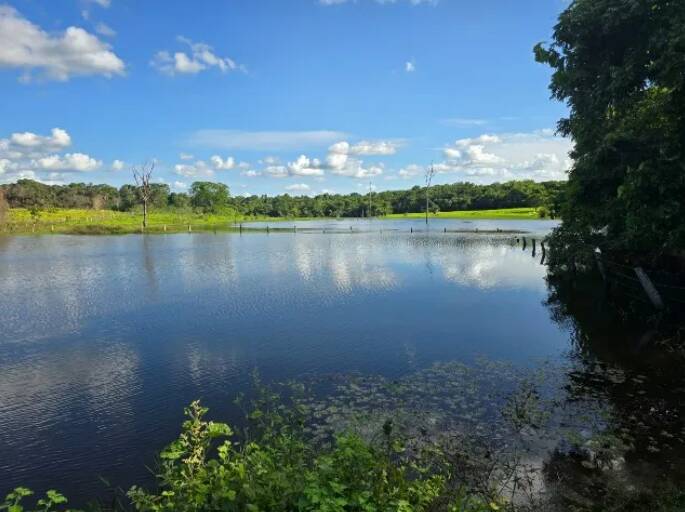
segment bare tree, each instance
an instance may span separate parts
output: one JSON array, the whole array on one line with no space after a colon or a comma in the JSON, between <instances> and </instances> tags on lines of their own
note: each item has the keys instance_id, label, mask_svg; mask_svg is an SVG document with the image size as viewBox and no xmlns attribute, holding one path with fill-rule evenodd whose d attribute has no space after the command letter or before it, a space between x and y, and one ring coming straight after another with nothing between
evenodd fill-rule
<instances>
[{"instance_id":1,"label":"bare tree","mask_svg":"<svg viewBox=\"0 0 685 512\"><path fill-rule=\"evenodd\" d=\"M426 187L425 196L426 203L425 210L425 219L426 225L428 225L429 203L429 192L431 185L432 180L435 174L435 170L432 162L430 167L426 169L425 174L425 183Z\"/></svg>"},{"instance_id":2,"label":"bare tree","mask_svg":"<svg viewBox=\"0 0 685 512\"><path fill-rule=\"evenodd\" d=\"M139 191L143 204L143 228L147 228L148 203L152 195L151 182L151 176L155 166L154 161L149 161L139 166L134 166L132 170L134 179Z\"/></svg>"}]
</instances>

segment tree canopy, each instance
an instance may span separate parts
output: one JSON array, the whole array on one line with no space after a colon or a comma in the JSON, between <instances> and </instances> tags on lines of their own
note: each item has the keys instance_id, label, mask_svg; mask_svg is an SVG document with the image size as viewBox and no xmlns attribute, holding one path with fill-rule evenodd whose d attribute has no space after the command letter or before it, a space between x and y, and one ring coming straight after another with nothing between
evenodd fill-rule
<instances>
[{"instance_id":1,"label":"tree canopy","mask_svg":"<svg viewBox=\"0 0 685 512\"><path fill-rule=\"evenodd\" d=\"M685 3L681 0L574 0L560 16L551 45L535 47L536 60L551 66L553 71L550 87L553 98L566 102L570 114L558 123L559 132L573 138L575 145L566 198L561 212L564 234L577 239L591 240L609 251L655 260L662 256L682 255L685 244L685 164Z\"/></svg>"}]
</instances>

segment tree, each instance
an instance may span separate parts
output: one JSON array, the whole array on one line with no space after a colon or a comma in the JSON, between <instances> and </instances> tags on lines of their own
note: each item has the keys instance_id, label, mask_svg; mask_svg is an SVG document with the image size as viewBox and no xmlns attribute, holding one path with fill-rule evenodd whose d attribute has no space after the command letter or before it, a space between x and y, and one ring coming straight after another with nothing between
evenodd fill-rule
<instances>
[{"instance_id":1,"label":"tree","mask_svg":"<svg viewBox=\"0 0 685 512\"><path fill-rule=\"evenodd\" d=\"M435 170L433 165L431 163L431 166L425 170L425 184L426 188L425 193L425 222L428 226L429 204L429 191L431 186L432 180L435 175Z\"/></svg>"},{"instance_id":2,"label":"tree","mask_svg":"<svg viewBox=\"0 0 685 512\"><path fill-rule=\"evenodd\" d=\"M192 206L206 212L216 212L228 206L229 200L229 187L223 183L203 182L194 182L191 186L190 193Z\"/></svg>"},{"instance_id":3,"label":"tree","mask_svg":"<svg viewBox=\"0 0 685 512\"><path fill-rule=\"evenodd\" d=\"M154 169L154 162L150 161L137 167L133 167L132 173L133 171L134 180L138 189L139 194L143 204L143 228L147 227L148 204L152 196L153 192L152 184L150 182L152 173Z\"/></svg>"},{"instance_id":4,"label":"tree","mask_svg":"<svg viewBox=\"0 0 685 512\"><path fill-rule=\"evenodd\" d=\"M554 40L550 46L536 45L536 59L554 69L550 86L553 98L567 103L570 115L558 122L558 132L574 139L575 147L571 154L574 161L561 211L563 226L557 234L564 239L563 246L570 246L572 238L580 245L598 244L606 252L614 251L636 259L648 259L654 263L663 256L684 257L685 237L685 80L685 3L681 0L574 0L560 16L554 31Z\"/></svg>"}]
</instances>

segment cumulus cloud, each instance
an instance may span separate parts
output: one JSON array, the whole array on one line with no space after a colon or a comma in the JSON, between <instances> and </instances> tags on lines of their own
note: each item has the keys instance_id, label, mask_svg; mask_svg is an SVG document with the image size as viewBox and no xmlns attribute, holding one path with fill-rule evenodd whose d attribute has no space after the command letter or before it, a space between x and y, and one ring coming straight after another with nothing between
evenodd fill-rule
<instances>
[{"instance_id":1,"label":"cumulus cloud","mask_svg":"<svg viewBox=\"0 0 685 512\"><path fill-rule=\"evenodd\" d=\"M203 160L197 160L192 163L188 161L193 159L192 155L181 153L178 157L185 162L174 165L174 172L179 175L187 177L213 177L216 171L222 171L238 169L245 171L249 170L250 166L248 162L237 162L235 158L230 156L224 158L218 155L212 155L209 159L209 163Z\"/></svg>"},{"instance_id":2,"label":"cumulus cloud","mask_svg":"<svg viewBox=\"0 0 685 512\"><path fill-rule=\"evenodd\" d=\"M294 162L290 162L287 167L290 175L297 176L321 176L325 174L321 166L321 162L317 159L311 159L301 154Z\"/></svg>"},{"instance_id":3,"label":"cumulus cloud","mask_svg":"<svg viewBox=\"0 0 685 512\"><path fill-rule=\"evenodd\" d=\"M109 78L115 75L123 75L125 71L125 63L112 51L110 46L82 28L70 26L63 33L49 34L20 15L18 11L8 5L0 5L0 67L24 69L22 80L31 81L31 70L40 70L44 78L65 81L73 76L92 75L101 75Z\"/></svg>"},{"instance_id":4,"label":"cumulus cloud","mask_svg":"<svg viewBox=\"0 0 685 512\"><path fill-rule=\"evenodd\" d=\"M225 73L239 69L244 70L244 66L239 65L232 59L228 57L221 57L216 54L211 46L205 43L198 43L184 37L178 36L178 41L188 47L189 52L179 51L172 53L166 50L157 52L151 61L151 65L160 71L171 76L178 74L195 74L213 68L218 69L220 72Z\"/></svg>"},{"instance_id":5,"label":"cumulus cloud","mask_svg":"<svg viewBox=\"0 0 685 512\"><path fill-rule=\"evenodd\" d=\"M236 163L234 157L228 157L224 159L217 155L210 156L210 161L215 169L220 170L230 170L236 168Z\"/></svg>"},{"instance_id":6,"label":"cumulus cloud","mask_svg":"<svg viewBox=\"0 0 685 512\"><path fill-rule=\"evenodd\" d=\"M201 160L195 162L190 164L176 164L174 167L174 172L181 176L194 178L199 177L213 177L215 173L213 169L207 165L207 163Z\"/></svg>"},{"instance_id":7,"label":"cumulus cloud","mask_svg":"<svg viewBox=\"0 0 685 512\"><path fill-rule=\"evenodd\" d=\"M416 66L414 60L405 62L404 68L405 72L409 73L413 73L416 69Z\"/></svg>"},{"instance_id":8,"label":"cumulus cloud","mask_svg":"<svg viewBox=\"0 0 685 512\"><path fill-rule=\"evenodd\" d=\"M85 172L97 170L102 166L102 162L95 159L86 154L80 153L68 153L64 155L50 155L33 161L34 167L39 170L50 171L62 171Z\"/></svg>"},{"instance_id":9,"label":"cumulus cloud","mask_svg":"<svg viewBox=\"0 0 685 512\"><path fill-rule=\"evenodd\" d=\"M49 135L42 135L31 132L14 132L9 137L0 139L0 173L3 183L20 179L33 179L42 181L46 183L57 183L65 179L66 173L95 171L102 167L102 161L80 152L63 153L67 148L71 146L72 140L70 135L64 130L60 128L53 128Z\"/></svg>"},{"instance_id":10,"label":"cumulus cloud","mask_svg":"<svg viewBox=\"0 0 685 512\"><path fill-rule=\"evenodd\" d=\"M567 172L573 163L568 155L572 148L572 142L568 139L557 136L548 130L527 133L485 134L478 137L460 139L442 149L444 160L435 164L435 170L439 173L456 175L461 180L483 183L521 179L531 179L536 181L563 180L567 178ZM423 175L424 168L417 165L408 165L397 173L399 177L407 179Z\"/></svg>"},{"instance_id":11,"label":"cumulus cloud","mask_svg":"<svg viewBox=\"0 0 685 512\"><path fill-rule=\"evenodd\" d=\"M125 165L125 163L121 160L116 159L112 162L111 169L114 171L119 171L124 169Z\"/></svg>"},{"instance_id":12,"label":"cumulus cloud","mask_svg":"<svg viewBox=\"0 0 685 512\"><path fill-rule=\"evenodd\" d=\"M328 152L326 159L327 165L332 174L362 179L383 174L383 164L378 164L369 166L365 166L363 161L359 159L351 157L350 155L390 155L395 153L397 148L396 143L382 141L378 142L363 141L353 145L346 141L340 141L330 146Z\"/></svg>"}]
</instances>

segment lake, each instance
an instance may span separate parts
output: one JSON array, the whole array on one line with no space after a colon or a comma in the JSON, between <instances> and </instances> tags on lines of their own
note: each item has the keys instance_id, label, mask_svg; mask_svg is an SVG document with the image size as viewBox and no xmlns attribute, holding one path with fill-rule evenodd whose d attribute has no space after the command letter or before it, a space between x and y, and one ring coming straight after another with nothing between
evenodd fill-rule
<instances>
[{"instance_id":1,"label":"lake","mask_svg":"<svg viewBox=\"0 0 685 512\"><path fill-rule=\"evenodd\" d=\"M148 469L159 449L178 435L183 406L200 397L215 417L230 421L237 415L231 399L248 387L255 368L266 381L350 372L400 378L437 362L457 360L468 363L481 356L522 366L564 361L577 347L577 327L554 319L539 251L535 257L508 233L443 233L448 230L525 230L539 237L554 227L554 221L432 221L428 232L422 221L343 221L297 222L294 232L100 236L0 236L0 496L19 483L36 489L57 488L77 500L103 492L100 476L121 487L152 481Z\"/></svg>"}]
</instances>

